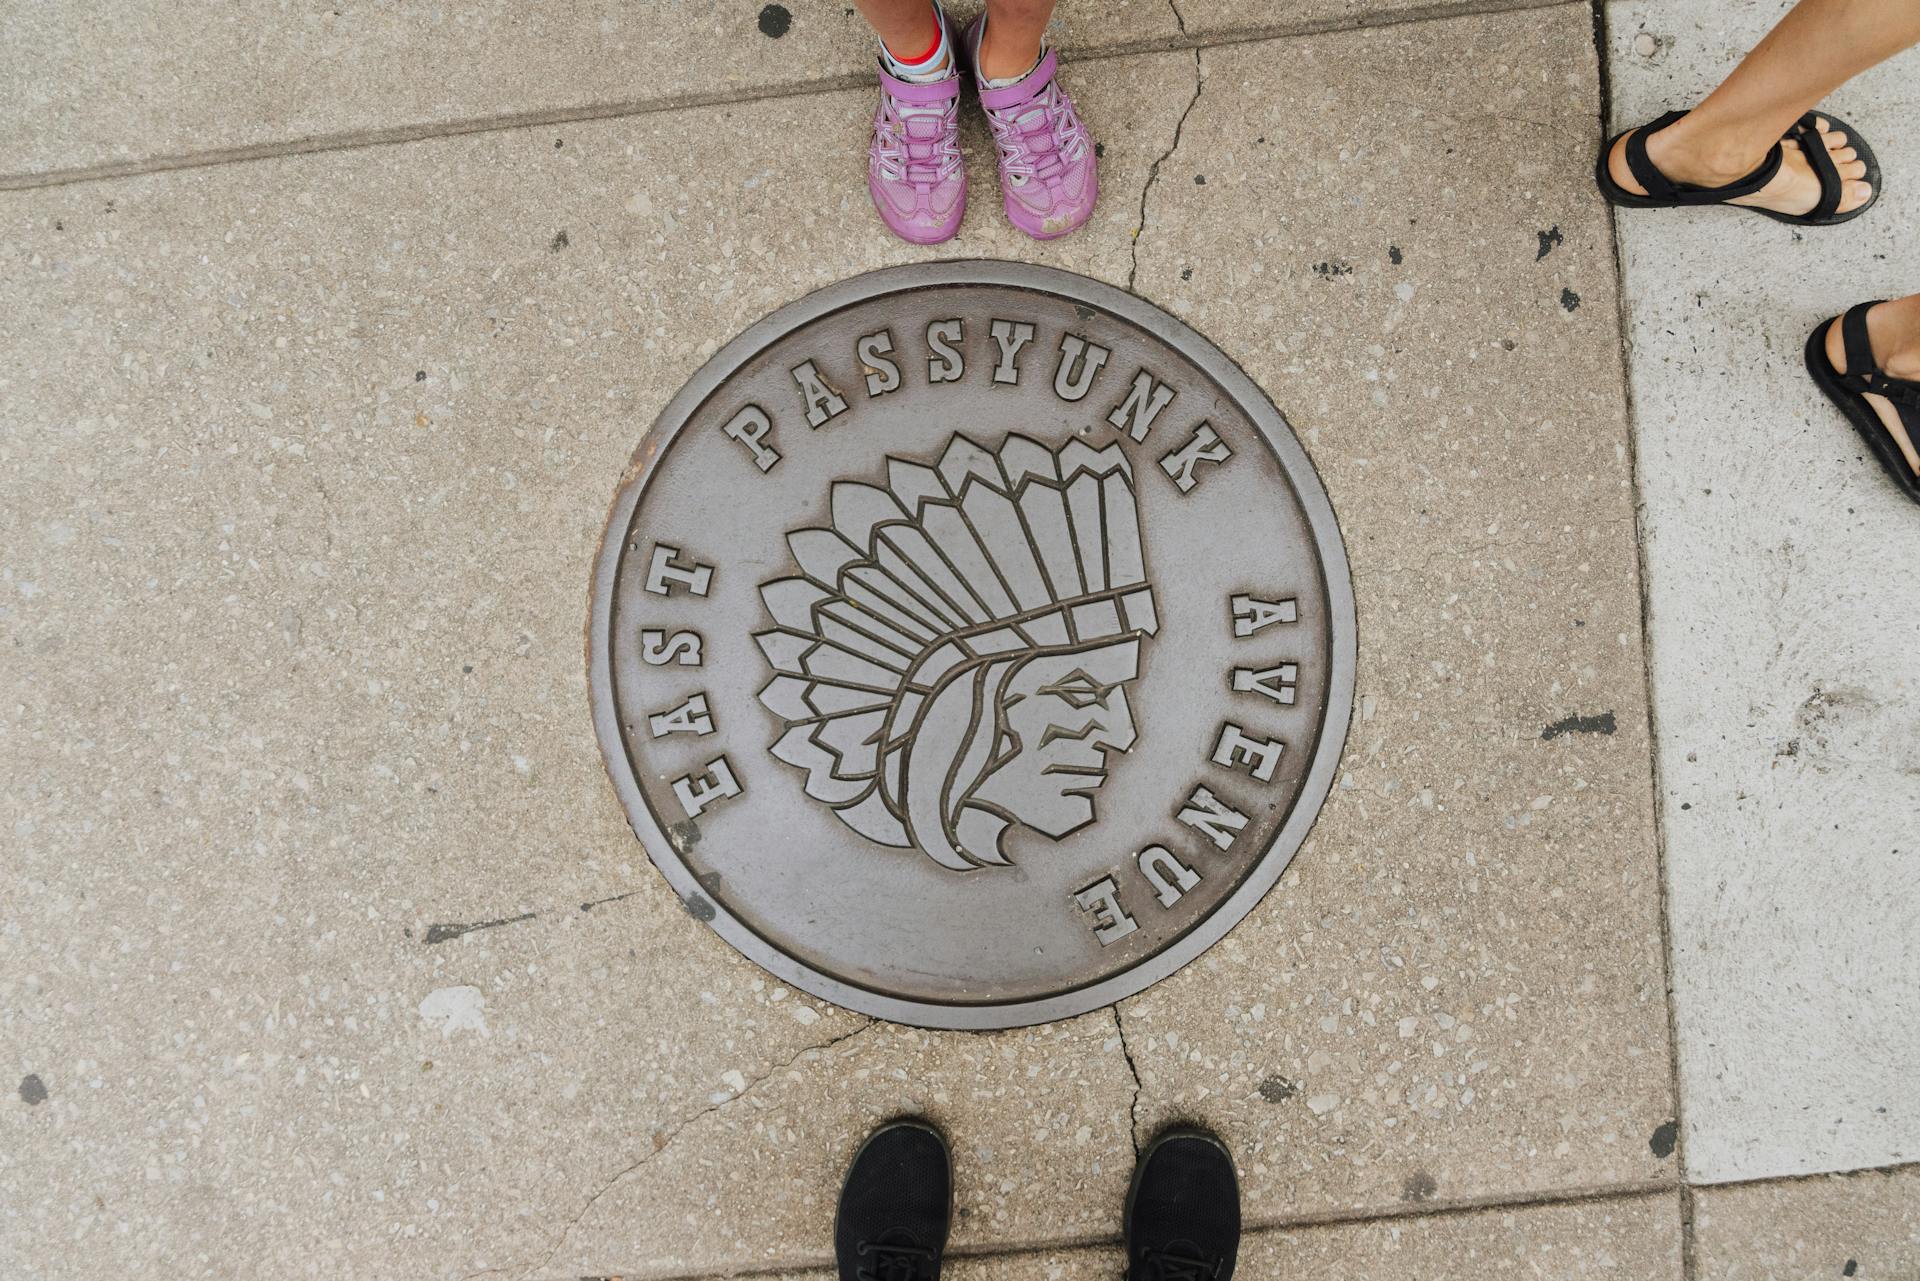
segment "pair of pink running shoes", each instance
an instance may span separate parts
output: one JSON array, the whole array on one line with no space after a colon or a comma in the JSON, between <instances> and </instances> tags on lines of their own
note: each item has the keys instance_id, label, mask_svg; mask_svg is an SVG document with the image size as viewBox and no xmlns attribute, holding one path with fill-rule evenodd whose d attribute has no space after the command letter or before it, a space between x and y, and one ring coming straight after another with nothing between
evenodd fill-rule
<instances>
[{"instance_id":1,"label":"pair of pink running shoes","mask_svg":"<svg viewBox=\"0 0 1920 1281\"><path fill-rule=\"evenodd\" d=\"M958 41L947 35L956 56L952 74L931 83L915 83L891 76L882 60L880 96L870 153L869 186L875 207L889 228L904 240L921 245L945 242L957 232L966 208L966 175L958 143L958 114L962 77L960 52L976 53L983 14ZM979 97L993 133L1006 214L1015 227L1038 240L1067 235L1088 221L1097 199L1096 149L1067 94L1057 85L1057 55L1049 47L1033 69L1011 86L979 88Z\"/></svg>"}]
</instances>

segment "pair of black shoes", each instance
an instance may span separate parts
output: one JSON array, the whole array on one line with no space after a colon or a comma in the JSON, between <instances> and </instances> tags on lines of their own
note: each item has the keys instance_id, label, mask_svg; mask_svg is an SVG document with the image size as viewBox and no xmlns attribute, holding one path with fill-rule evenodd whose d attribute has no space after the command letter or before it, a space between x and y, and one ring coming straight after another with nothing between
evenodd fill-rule
<instances>
[{"instance_id":1,"label":"pair of black shoes","mask_svg":"<svg viewBox=\"0 0 1920 1281\"><path fill-rule=\"evenodd\" d=\"M950 1227L952 1195L951 1156L943 1134L924 1121L909 1119L889 1123L872 1133L853 1159L841 1194L834 1236L840 1281L937 1281ZM1216 1137L1193 1129L1174 1129L1161 1134L1140 1156L1125 1205L1126 1281L1228 1281L1233 1274L1240 1233L1238 1189L1232 1159Z\"/></svg>"}]
</instances>

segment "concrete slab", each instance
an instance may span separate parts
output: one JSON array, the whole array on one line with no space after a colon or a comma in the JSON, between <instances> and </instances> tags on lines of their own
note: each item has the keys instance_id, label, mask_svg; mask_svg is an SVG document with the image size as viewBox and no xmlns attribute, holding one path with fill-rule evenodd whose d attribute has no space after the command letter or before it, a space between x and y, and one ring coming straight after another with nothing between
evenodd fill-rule
<instances>
[{"instance_id":1,"label":"concrete slab","mask_svg":"<svg viewBox=\"0 0 1920 1281\"><path fill-rule=\"evenodd\" d=\"M1588 9L1574 6L1201 51L1204 87L1149 198L1138 288L1214 336L1271 393L1313 451L1345 530L1360 613L1358 708L1343 774L1307 848L1259 911L1200 962L1121 1008L1143 1089L1139 1130L1191 1115L1222 1130L1241 1157L1251 1215L1270 1220L1674 1180L1671 1090L1628 443L1608 219L1588 176L1598 88Z\"/></svg>"},{"instance_id":2,"label":"concrete slab","mask_svg":"<svg viewBox=\"0 0 1920 1281\"><path fill-rule=\"evenodd\" d=\"M1920 561L1909 554L1917 517L1803 372L1802 346L1814 326L1858 301L1916 289L1910 259L1920 147L1909 126L1920 106L1912 52L1844 88L1830 104L1874 142L1888 179L1885 200L1871 217L1815 234L1733 211L1623 212L1618 220L1629 310L1675 976L1688 1177L1707 1182L1886 1164L1920 1157L1920 1116L1910 1066L1920 1058L1920 957L1911 923L1920 862L1911 822L1920 800ZM1609 9L1616 127L1641 121L1706 93L1788 6L1659 0Z\"/></svg>"},{"instance_id":3,"label":"concrete slab","mask_svg":"<svg viewBox=\"0 0 1920 1281\"><path fill-rule=\"evenodd\" d=\"M238 2L186 7L143 0L84 0L55 7L22 3L0 6L0 46L10 51L10 73L0 84L0 177L225 149L289 144L314 135L389 134L513 116L548 124L556 117L628 112L700 101L776 95L805 87L872 81L872 34L851 5L733 0L720 6L676 0L575 0L533 5L499 0L448 7L431 3L319 5L289 12ZM1065 0L1055 19L1055 39L1068 51L1138 49L1178 38L1178 24L1166 0ZM979 5L961 4L953 12L970 17Z\"/></svg>"},{"instance_id":4,"label":"concrete slab","mask_svg":"<svg viewBox=\"0 0 1920 1281\"><path fill-rule=\"evenodd\" d=\"M1244 1237L1235 1276L1255 1278L1340 1278L1344 1281L1479 1281L1483 1278L1533 1278L1548 1276L1565 1281L1677 1281L1682 1276L1680 1218L1677 1193L1658 1196L1392 1219L1373 1222L1257 1231ZM950 1260L942 1273L960 1281L1107 1281L1123 1274L1124 1260L1119 1248L1104 1246ZM787 1273L777 1281L818 1281L834 1274L823 1271Z\"/></svg>"},{"instance_id":5,"label":"concrete slab","mask_svg":"<svg viewBox=\"0 0 1920 1281\"><path fill-rule=\"evenodd\" d=\"M387 140L500 124L539 125L869 81L872 75L871 34L851 6L733 0L722 6L676 0L568 0L532 6L500 0L463 4L455 11L430 3L322 5L285 13L235 1L190 7L139 0L78 0L55 7L22 3L0 5L0 43L12 56L0 99L0 184L41 182L72 169L177 163L182 156L333 145L344 139ZM1522 7L1538 0L1297 0L1284 6L1238 0L1060 0L1052 35L1070 61L1208 40L1305 32L1497 7ZM980 5L960 0L950 12L968 20Z\"/></svg>"},{"instance_id":6,"label":"concrete slab","mask_svg":"<svg viewBox=\"0 0 1920 1281\"><path fill-rule=\"evenodd\" d=\"M1801 1281L1805 1278L1854 1278L1858 1281L1883 1281L1920 1275L1920 1169L1911 1167L1891 1172L1870 1172L1701 1190L1694 1198L1694 1259L1698 1281Z\"/></svg>"},{"instance_id":7,"label":"concrete slab","mask_svg":"<svg viewBox=\"0 0 1920 1281\"><path fill-rule=\"evenodd\" d=\"M0 1276L470 1274L549 1258L595 1192L656 1151L680 1161L677 1133L721 1134L777 1096L796 1148L842 1152L881 1108L921 1097L890 1074L946 1083L949 1113L982 1139L1048 1158L1022 1170L1014 1209L999 1186L979 1187L973 1243L1049 1235L1121 1195L1133 1152L1122 1122L1134 1092L1109 1014L1028 1038L854 1039L887 1065L857 1090L806 1056L863 1025L775 985L687 916L628 833L593 746L581 644L590 559L625 459L657 412L717 344L810 287L923 253L891 241L873 217L860 177L865 91L180 172L0 197L10 257L0 290L0 645L0 829L8 833L0 905L0 1053L11 1073L0 1128ZM1136 93L1139 82L1191 77L1191 54L1105 62L1077 86L1104 143L1109 199L1083 234L1036 249L1000 217L980 137L968 135L980 199L952 253L1028 257L1124 281L1141 185L1173 135L1182 100ZM760 1264L798 1210L741 1211L736 1169L725 1230L676 1248L702 1268ZM690 1211L714 1194L711 1172L692 1162L670 1192ZM740 126L723 175L701 140ZM845 163L791 164L796 133ZM957 1080L977 1068L991 1096Z\"/></svg>"}]
</instances>

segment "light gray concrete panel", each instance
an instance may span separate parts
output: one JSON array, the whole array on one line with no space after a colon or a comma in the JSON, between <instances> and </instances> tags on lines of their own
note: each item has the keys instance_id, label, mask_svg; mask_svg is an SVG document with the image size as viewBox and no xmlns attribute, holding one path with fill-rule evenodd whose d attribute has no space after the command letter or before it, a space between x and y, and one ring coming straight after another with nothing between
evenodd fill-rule
<instances>
[{"instance_id":1,"label":"light gray concrete panel","mask_svg":"<svg viewBox=\"0 0 1920 1281\"><path fill-rule=\"evenodd\" d=\"M1920 1156L1920 1114L1911 1066L1920 1059L1920 946L1912 908L1920 891L1920 646L1920 512L1891 486L1844 418L1822 397L1802 367L1803 346L1813 327L1858 301L1920 290L1913 229L1920 214L1919 55L1910 53L1842 89L1830 105L1873 142L1887 177L1878 208L1843 227L1803 231L1739 211L1622 211L1620 219L1646 550L1688 1176L1715 1181L1884 1164ZM1608 15L1616 130L1699 100L1786 9L1780 2L1614 4Z\"/></svg>"}]
</instances>

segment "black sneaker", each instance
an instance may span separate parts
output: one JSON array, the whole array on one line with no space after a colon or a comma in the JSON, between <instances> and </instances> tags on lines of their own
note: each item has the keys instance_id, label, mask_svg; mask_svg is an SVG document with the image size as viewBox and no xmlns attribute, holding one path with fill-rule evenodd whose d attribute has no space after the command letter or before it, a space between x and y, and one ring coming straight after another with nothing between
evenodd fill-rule
<instances>
[{"instance_id":1,"label":"black sneaker","mask_svg":"<svg viewBox=\"0 0 1920 1281\"><path fill-rule=\"evenodd\" d=\"M1127 1199L1124 1219L1129 1281L1228 1281L1233 1276L1240 1234L1239 1196L1233 1161L1226 1147L1213 1135L1190 1129L1174 1129L1159 1136L1140 1157Z\"/></svg>"},{"instance_id":2,"label":"black sneaker","mask_svg":"<svg viewBox=\"0 0 1920 1281\"><path fill-rule=\"evenodd\" d=\"M840 1281L937 1281L950 1226L952 1189L950 1156L945 1138L927 1122L902 1119L883 1126L871 1134L853 1158L842 1189L835 1226L835 1244Z\"/></svg>"}]
</instances>

